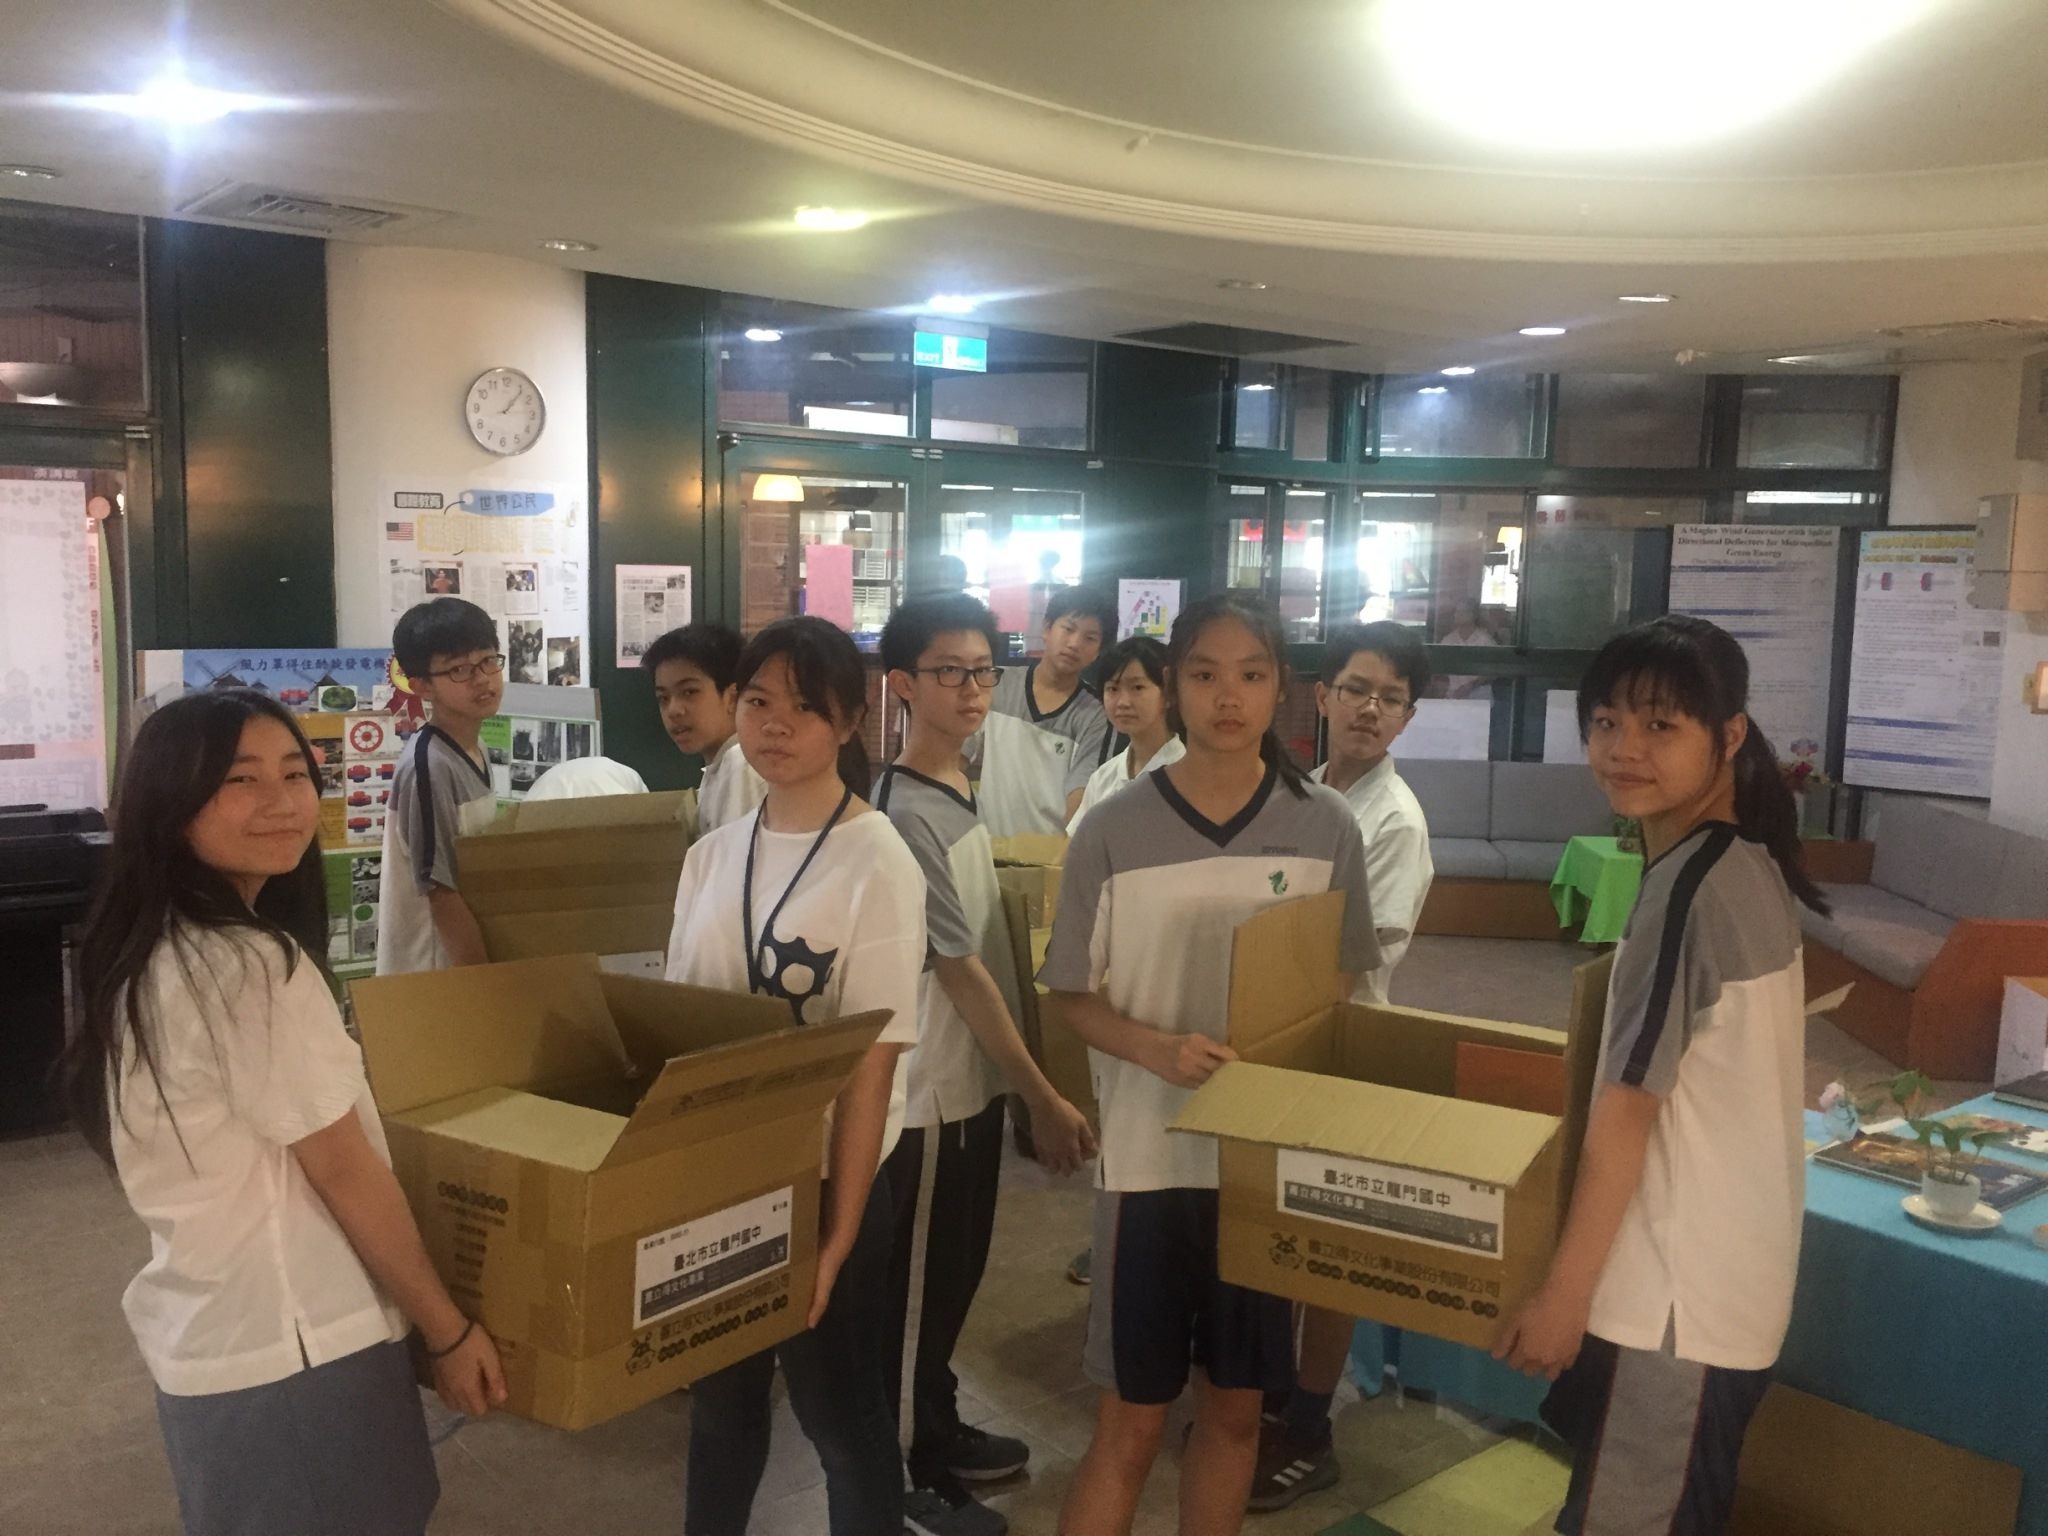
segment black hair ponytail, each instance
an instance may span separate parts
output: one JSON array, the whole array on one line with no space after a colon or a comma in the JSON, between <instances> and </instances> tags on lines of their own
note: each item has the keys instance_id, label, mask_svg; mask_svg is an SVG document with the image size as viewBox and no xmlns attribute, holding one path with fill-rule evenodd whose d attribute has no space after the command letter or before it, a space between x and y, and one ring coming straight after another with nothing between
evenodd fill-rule
<instances>
[{"instance_id":1,"label":"black hair ponytail","mask_svg":"<svg viewBox=\"0 0 2048 1536\"><path fill-rule=\"evenodd\" d=\"M1167 653L1167 706L1169 723L1175 734L1186 737L1178 706L1178 674L1204 627L1223 619L1235 620L1251 632L1271 654L1279 679L1282 699L1291 680L1285 633L1277 612L1266 602L1241 592L1226 591L1199 598L1179 614L1171 629ZM1260 741L1261 759L1277 771L1283 784L1298 798L1307 798L1309 779L1282 743L1274 724L1270 722Z\"/></svg>"},{"instance_id":2,"label":"black hair ponytail","mask_svg":"<svg viewBox=\"0 0 2048 1536\"><path fill-rule=\"evenodd\" d=\"M1749 665L1739 641L1718 626L1694 615L1667 615L1617 634L1597 653L1581 681L1577 702L1581 739L1589 734L1594 710L1621 703L1638 708L1661 707L1698 720L1720 741L1729 721L1748 712ZM1738 824L1743 837L1762 845L1777 864L1791 894L1814 911L1827 915L1830 903L1805 870L1795 800L1780 774L1774 750L1753 717L1749 717L1747 734L1733 764Z\"/></svg>"}]
</instances>

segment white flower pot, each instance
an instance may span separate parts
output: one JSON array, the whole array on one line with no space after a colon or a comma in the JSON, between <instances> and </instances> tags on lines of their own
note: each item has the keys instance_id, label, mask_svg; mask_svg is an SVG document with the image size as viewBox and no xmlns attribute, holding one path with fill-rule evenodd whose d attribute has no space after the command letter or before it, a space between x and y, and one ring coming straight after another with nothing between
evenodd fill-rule
<instances>
[{"instance_id":1,"label":"white flower pot","mask_svg":"<svg viewBox=\"0 0 2048 1536\"><path fill-rule=\"evenodd\" d=\"M1968 1218L1979 1202L1982 1182L1976 1175L1969 1175L1960 1181L1939 1178L1924 1173L1921 1188L1922 1196L1931 1213L1938 1219L1955 1222Z\"/></svg>"}]
</instances>

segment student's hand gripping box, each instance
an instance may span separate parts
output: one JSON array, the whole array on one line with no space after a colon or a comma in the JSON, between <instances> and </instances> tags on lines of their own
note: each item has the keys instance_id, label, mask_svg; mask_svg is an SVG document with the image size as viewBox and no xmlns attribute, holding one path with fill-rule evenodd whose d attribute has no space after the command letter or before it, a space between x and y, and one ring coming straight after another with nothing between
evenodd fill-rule
<instances>
[{"instance_id":1,"label":"student's hand gripping box","mask_svg":"<svg viewBox=\"0 0 2048 1536\"><path fill-rule=\"evenodd\" d=\"M438 1272L458 1303L491 1333L504 1359L512 1413L561 1428L584 1428L624 1412L801 1332L813 1297L824 1112L887 1022L879 1012L792 1030L784 1003L604 972L585 954L358 981L352 992L365 1055L397 1171Z\"/></svg>"},{"instance_id":2,"label":"student's hand gripping box","mask_svg":"<svg viewBox=\"0 0 2048 1536\"><path fill-rule=\"evenodd\" d=\"M1338 990L1337 955L1344 896L1334 892L1273 907L1238 927L1233 950L1229 1019L1239 1061L1221 1068L1187 1103L1172 1129L1220 1141L1221 1278L1232 1283L1473 1346L1490 1347L1503 1318L1539 1285L1548 1269L1567 1204L1592 1089L1609 962L1597 961L1575 974L1570 1032L1344 1001ZM1551 1098L1558 1113L1541 1113L1458 1097L1462 1069L1478 1062L1495 1085L1522 1083L1531 1099Z\"/></svg>"},{"instance_id":3,"label":"student's hand gripping box","mask_svg":"<svg viewBox=\"0 0 2048 1536\"><path fill-rule=\"evenodd\" d=\"M658 977L668 940L683 860L693 839L698 810L694 790L523 802L506 808L489 828L455 843L460 892L479 922L488 955L496 962L581 952L632 959L607 966Z\"/></svg>"}]
</instances>

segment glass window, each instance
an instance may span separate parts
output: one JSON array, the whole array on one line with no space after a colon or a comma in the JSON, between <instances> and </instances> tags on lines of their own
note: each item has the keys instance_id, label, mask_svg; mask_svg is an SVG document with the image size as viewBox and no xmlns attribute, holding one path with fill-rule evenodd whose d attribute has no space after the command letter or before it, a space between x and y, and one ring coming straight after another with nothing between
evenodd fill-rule
<instances>
[{"instance_id":1,"label":"glass window","mask_svg":"<svg viewBox=\"0 0 2048 1536\"><path fill-rule=\"evenodd\" d=\"M1790 467L1876 469L1884 463L1891 429L1890 408L1892 381L1888 376L1844 376L1812 377L1775 375L1746 377L1743 382L1737 463L1750 468Z\"/></svg>"},{"instance_id":2,"label":"glass window","mask_svg":"<svg viewBox=\"0 0 2048 1536\"><path fill-rule=\"evenodd\" d=\"M1532 648L1594 649L1630 624L1636 611L1654 608L1661 598L1669 551L1667 529L1677 522L1699 522L1705 513L1701 500L1680 498L1538 496L1530 521L1527 592L1528 643Z\"/></svg>"},{"instance_id":3,"label":"glass window","mask_svg":"<svg viewBox=\"0 0 2048 1536\"><path fill-rule=\"evenodd\" d=\"M1089 392L1093 353L1091 342L996 329L989 336L987 371L983 374L932 369L932 439L1051 449L1085 450L1088 446Z\"/></svg>"},{"instance_id":4,"label":"glass window","mask_svg":"<svg viewBox=\"0 0 2048 1536\"><path fill-rule=\"evenodd\" d=\"M1430 540L1437 513L1437 497L1365 493L1361 500L1361 514L1354 552L1358 599L1356 618L1362 622L1389 620L1426 627L1430 623L1432 590Z\"/></svg>"},{"instance_id":5,"label":"glass window","mask_svg":"<svg viewBox=\"0 0 2048 1536\"><path fill-rule=\"evenodd\" d=\"M1737 496L1734 508L1734 520L1739 523L1789 525L1829 525L1853 527L1875 527L1884 525L1883 498L1874 494L1822 491L1753 491Z\"/></svg>"},{"instance_id":6,"label":"glass window","mask_svg":"<svg viewBox=\"0 0 2048 1536\"><path fill-rule=\"evenodd\" d=\"M721 422L900 437L910 434L912 405L911 321L729 294L723 299L719 375L719 413Z\"/></svg>"},{"instance_id":7,"label":"glass window","mask_svg":"<svg viewBox=\"0 0 2048 1536\"><path fill-rule=\"evenodd\" d=\"M1435 582L1431 595L1433 643L1481 648L1511 648L1516 645L1523 571L1523 497L1510 494L1445 494L1437 497ZM1453 697L1492 697L1493 683L1480 665L1472 673L1446 675L1431 690Z\"/></svg>"},{"instance_id":8,"label":"glass window","mask_svg":"<svg viewBox=\"0 0 2048 1536\"><path fill-rule=\"evenodd\" d=\"M813 613L843 625L863 649L875 649L883 626L903 596L906 489L904 482L747 471L740 478L744 538L741 627L749 633L792 613Z\"/></svg>"},{"instance_id":9,"label":"glass window","mask_svg":"<svg viewBox=\"0 0 2048 1536\"><path fill-rule=\"evenodd\" d=\"M1263 591L1265 583L1268 488L1260 485L1229 484L1223 515L1223 567L1225 586L1236 590Z\"/></svg>"},{"instance_id":10,"label":"glass window","mask_svg":"<svg viewBox=\"0 0 2048 1536\"><path fill-rule=\"evenodd\" d=\"M1278 591L1274 595L1289 642L1312 642L1322 637L1328 542L1332 498L1329 492L1292 489L1285 491L1281 531Z\"/></svg>"},{"instance_id":11,"label":"glass window","mask_svg":"<svg viewBox=\"0 0 2048 1536\"><path fill-rule=\"evenodd\" d=\"M1234 365L1231 447L1285 453L1298 460L1323 463L1331 458L1332 412L1336 392L1334 377L1328 370L1243 359Z\"/></svg>"},{"instance_id":12,"label":"glass window","mask_svg":"<svg viewBox=\"0 0 2048 1536\"><path fill-rule=\"evenodd\" d=\"M1702 461L1707 381L1704 375L1668 374L1568 374L1560 376L1553 457L1555 463L1579 467L1697 467Z\"/></svg>"},{"instance_id":13,"label":"glass window","mask_svg":"<svg viewBox=\"0 0 2048 1536\"><path fill-rule=\"evenodd\" d=\"M1544 382L1543 375L1490 371L1457 378L1433 374L1384 377L1379 388L1379 456L1384 457L1530 458L1538 453L1537 433Z\"/></svg>"},{"instance_id":14,"label":"glass window","mask_svg":"<svg viewBox=\"0 0 2048 1536\"><path fill-rule=\"evenodd\" d=\"M1292 458L1303 461L1322 462L1331 459L1332 417L1334 382L1331 372L1321 369L1298 367L1289 369L1290 445Z\"/></svg>"},{"instance_id":15,"label":"glass window","mask_svg":"<svg viewBox=\"0 0 2048 1536\"><path fill-rule=\"evenodd\" d=\"M132 217L0 200L0 403L136 410L144 404L139 222Z\"/></svg>"},{"instance_id":16,"label":"glass window","mask_svg":"<svg viewBox=\"0 0 2048 1536\"><path fill-rule=\"evenodd\" d=\"M1284 417L1282 391L1283 366L1268 362L1240 361L1235 365L1232 445L1242 449L1278 450L1281 446Z\"/></svg>"},{"instance_id":17,"label":"glass window","mask_svg":"<svg viewBox=\"0 0 2048 1536\"><path fill-rule=\"evenodd\" d=\"M941 570L934 572L932 590L964 590L991 606L1000 630L1013 637L1012 654L1034 654L1041 644L1045 606L1056 589L1081 581L1084 544L1084 498L1081 492L947 483L938 492Z\"/></svg>"}]
</instances>

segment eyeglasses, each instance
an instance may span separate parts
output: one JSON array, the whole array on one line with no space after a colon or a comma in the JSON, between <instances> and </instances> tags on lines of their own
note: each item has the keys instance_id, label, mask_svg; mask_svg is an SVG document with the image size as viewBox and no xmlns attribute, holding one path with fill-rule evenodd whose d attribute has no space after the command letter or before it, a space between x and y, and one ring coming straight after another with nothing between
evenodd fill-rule
<instances>
[{"instance_id":1,"label":"eyeglasses","mask_svg":"<svg viewBox=\"0 0 2048 1536\"><path fill-rule=\"evenodd\" d=\"M1371 705L1386 713L1403 714L1413 709L1413 701L1403 694L1377 693L1357 683L1339 683L1331 690L1346 706L1356 710Z\"/></svg>"},{"instance_id":2,"label":"eyeglasses","mask_svg":"<svg viewBox=\"0 0 2048 1536\"><path fill-rule=\"evenodd\" d=\"M947 664L934 667L910 669L917 675L933 676L941 686L950 689L963 688L970 678L982 689L992 689L1003 675L1004 669L993 665L970 668L955 664Z\"/></svg>"},{"instance_id":3,"label":"eyeglasses","mask_svg":"<svg viewBox=\"0 0 2048 1536\"><path fill-rule=\"evenodd\" d=\"M508 658L503 654L494 654L472 662L463 662L437 672L426 673L429 678L445 679L458 684L468 683L480 675L495 676L502 672Z\"/></svg>"}]
</instances>

